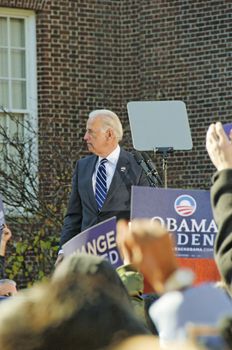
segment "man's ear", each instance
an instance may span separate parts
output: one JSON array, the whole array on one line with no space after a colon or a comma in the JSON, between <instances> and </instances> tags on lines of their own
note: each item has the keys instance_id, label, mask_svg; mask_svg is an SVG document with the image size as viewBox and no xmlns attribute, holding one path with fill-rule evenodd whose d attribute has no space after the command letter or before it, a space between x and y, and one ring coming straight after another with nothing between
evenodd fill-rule
<instances>
[{"instance_id":1,"label":"man's ear","mask_svg":"<svg viewBox=\"0 0 232 350\"><path fill-rule=\"evenodd\" d=\"M114 132L112 128L109 128L106 132L108 140L109 139L111 139L115 137Z\"/></svg>"}]
</instances>

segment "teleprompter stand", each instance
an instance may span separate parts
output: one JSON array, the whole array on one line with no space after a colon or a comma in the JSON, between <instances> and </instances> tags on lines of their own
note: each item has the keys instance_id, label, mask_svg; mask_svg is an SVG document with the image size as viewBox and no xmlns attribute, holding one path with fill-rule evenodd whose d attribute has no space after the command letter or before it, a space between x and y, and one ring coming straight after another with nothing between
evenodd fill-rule
<instances>
[{"instance_id":1,"label":"teleprompter stand","mask_svg":"<svg viewBox=\"0 0 232 350\"><path fill-rule=\"evenodd\" d=\"M163 173L164 183L164 187L167 188L167 177L168 159L168 154L173 152L173 148L171 147L162 147L160 148L156 148L154 149L154 153L161 153L162 155L162 165Z\"/></svg>"},{"instance_id":2,"label":"teleprompter stand","mask_svg":"<svg viewBox=\"0 0 232 350\"><path fill-rule=\"evenodd\" d=\"M186 107L182 101L134 101L127 104L128 113L132 136L133 145L136 150L141 151L153 151L155 154L159 152L162 156L164 185L167 189L167 169L168 155L177 150L192 150L192 141Z\"/></svg>"}]
</instances>

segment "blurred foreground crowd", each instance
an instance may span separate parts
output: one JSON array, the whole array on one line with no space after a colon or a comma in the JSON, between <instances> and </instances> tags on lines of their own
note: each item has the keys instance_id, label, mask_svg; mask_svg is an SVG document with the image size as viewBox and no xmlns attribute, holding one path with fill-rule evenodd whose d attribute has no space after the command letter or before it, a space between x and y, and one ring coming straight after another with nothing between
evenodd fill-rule
<instances>
[{"instance_id":1,"label":"blurred foreground crowd","mask_svg":"<svg viewBox=\"0 0 232 350\"><path fill-rule=\"evenodd\" d=\"M6 225L3 229L0 246L0 295L2 299L0 306L0 350L64 350L101 350L200 349L225 350L232 349L232 177L232 146L230 138L225 133L221 123L210 124L206 139L206 147L211 160L217 169L211 189L211 200L213 213L218 229L214 247L215 259L221 278L220 282L205 283L194 286L194 273L190 270L179 267L174 251L172 237L169 232L156 221L146 220L133 220L129 226L126 221L120 220L117 225L117 242L124 264L115 271L109 262L100 257L84 254L75 254L63 260L56 268L50 279L25 290L17 292L15 282L4 278L4 259L7 243L12 233ZM143 280L144 276L155 293L148 295L143 294Z\"/></svg>"}]
</instances>

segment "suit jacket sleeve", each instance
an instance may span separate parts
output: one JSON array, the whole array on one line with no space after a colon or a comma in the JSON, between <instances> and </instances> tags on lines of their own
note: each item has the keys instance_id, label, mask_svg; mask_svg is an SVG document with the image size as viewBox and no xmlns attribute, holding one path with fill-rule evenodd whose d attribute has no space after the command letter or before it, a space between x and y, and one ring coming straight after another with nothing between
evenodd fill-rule
<instances>
[{"instance_id":1,"label":"suit jacket sleeve","mask_svg":"<svg viewBox=\"0 0 232 350\"><path fill-rule=\"evenodd\" d=\"M227 169L216 173L213 178L213 185L211 189L211 201L214 218L216 223L218 227L218 232L215 240L214 249L215 259L220 272L227 284L231 284L232 280L232 169Z\"/></svg>"},{"instance_id":2,"label":"suit jacket sleeve","mask_svg":"<svg viewBox=\"0 0 232 350\"><path fill-rule=\"evenodd\" d=\"M81 232L82 214L82 208L80 196L78 190L78 161L76 164L72 181L72 187L70 196L68 206L67 212L64 219L64 222L61 235L61 239L60 244L61 246L77 234Z\"/></svg>"}]
</instances>

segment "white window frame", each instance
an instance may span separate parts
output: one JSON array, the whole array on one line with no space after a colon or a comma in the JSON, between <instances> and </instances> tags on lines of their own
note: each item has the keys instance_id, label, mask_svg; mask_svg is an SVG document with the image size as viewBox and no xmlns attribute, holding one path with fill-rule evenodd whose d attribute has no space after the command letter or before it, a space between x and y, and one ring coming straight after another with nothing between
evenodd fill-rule
<instances>
[{"instance_id":1,"label":"white window frame","mask_svg":"<svg viewBox=\"0 0 232 350\"><path fill-rule=\"evenodd\" d=\"M26 108L22 109L6 108L6 111L13 114L23 114L25 123L29 121L37 136L38 128L38 120L37 97L37 71L36 48L36 16L34 11L29 10L15 9L0 7L0 16L3 17L24 19L25 27L25 43L26 77ZM38 138L36 137L33 141L33 163L37 165L31 170L36 174L38 173ZM6 214L13 215L19 215L23 210L23 208L17 208L17 212L10 206L5 206L5 210ZM26 138L31 136L25 133Z\"/></svg>"}]
</instances>

